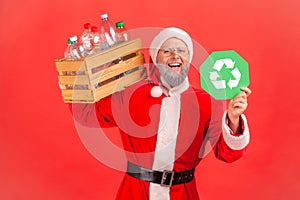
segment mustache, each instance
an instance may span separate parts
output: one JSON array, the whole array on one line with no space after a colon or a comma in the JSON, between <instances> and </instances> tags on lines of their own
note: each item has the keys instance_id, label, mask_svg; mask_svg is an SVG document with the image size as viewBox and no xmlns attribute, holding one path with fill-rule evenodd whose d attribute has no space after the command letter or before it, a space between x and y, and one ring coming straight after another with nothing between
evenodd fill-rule
<instances>
[{"instance_id":1,"label":"mustache","mask_svg":"<svg viewBox=\"0 0 300 200\"><path fill-rule=\"evenodd\" d=\"M166 63L167 65L171 63L181 63L182 65L182 61L179 59L172 59L170 60Z\"/></svg>"},{"instance_id":2,"label":"mustache","mask_svg":"<svg viewBox=\"0 0 300 200\"><path fill-rule=\"evenodd\" d=\"M179 85L184 81L187 76L187 74L189 70L190 65L188 64L182 68L181 72L179 73L176 72L172 70L166 65L164 65L160 63L158 63L157 66L159 70L161 75L168 84L172 87L178 86Z\"/></svg>"}]
</instances>

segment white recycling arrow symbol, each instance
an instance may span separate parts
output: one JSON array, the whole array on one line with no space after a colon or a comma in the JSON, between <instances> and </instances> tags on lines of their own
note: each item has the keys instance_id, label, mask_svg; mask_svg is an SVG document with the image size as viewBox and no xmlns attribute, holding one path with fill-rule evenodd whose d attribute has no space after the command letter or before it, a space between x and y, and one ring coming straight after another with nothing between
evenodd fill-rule
<instances>
[{"instance_id":1,"label":"white recycling arrow symbol","mask_svg":"<svg viewBox=\"0 0 300 200\"><path fill-rule=\"evenodd\" d=\"M230 89L237 87L241 77L241 74L238 68L234 68L235 62L231 60L233 59L227 58L223 58L225 59L220 59L216 60L213 67L216 71L210 72L210 77L209 77L212 83L216 89L225 89L226 87L226 80L216 80L221 77L220 76L218 72L220 72L225 64L227 70L228 69L233 69L231 72L231 73L235 79L230 79L227 84Z\"/></svg>"},{"instance_id":2,"label":"white recycling arrow symbol","mask_svg":"<svg viewBox=\"0 0 300 200\"><path fill-rule=\"evenodd\" d=\"M216 72L210 72L210 79L212 82L212 83L216 89L225 89L226 87L226 81L224 80L218 80L216 79L220 77L218 73L219 72L214 71Z\"/></svg>"},{"instance_id":3,"label":"white recycling arrow symbol","mask_svg":"<svg viewBox=\"0 0 300 200\"><path fill-rule=\"evenodd\" d=\"M237 69L239 68L236 68L232 70L231 73L235 79L235 80L230 79L228 82L228 86L230 87L231 90L233 87L237 87L237 86L240 80L241 76L241 74L239 70Z\"/></svg>"}]
</instances>

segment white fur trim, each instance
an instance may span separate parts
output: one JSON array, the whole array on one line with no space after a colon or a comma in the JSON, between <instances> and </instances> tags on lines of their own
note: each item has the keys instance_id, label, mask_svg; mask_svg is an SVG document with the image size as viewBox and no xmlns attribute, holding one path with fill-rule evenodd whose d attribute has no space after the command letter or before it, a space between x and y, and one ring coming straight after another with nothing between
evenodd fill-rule
<instances>
[{"instance_id":1,"label":"white fur trim","mask_svg":"<svg viewBox=\"0 0 300 200\"><path fill-rule=\"evenodd\" d=\"M149 194L150 200L170 200L170 194L169 196L170 188L168 187L164 187L158 184L152 183L150 183L150 187Z\"/></svg>"},{"instance_id":2,"label":"white fur trim","mask_svg":"<svg viewBox=\"0 0 300 200\"><path fill-rule=\"evenodd\" d=\"M166 170L172 171L174 166L175 157L175 153L178 131L179 122L180 114L180 104L181 106L180 95L181 93L188 89L189 84L187 78L179 87L173 88L169 91L169 96L164 98L163 97L160 113L160 118L157 137L154 159L153 165L152 169L161 171ZM154 183L150 183L150 189L149 187L150 195L150 200L169 200L170 198L169 191L170 193L169 187L164 187Z\"/></svg>"},{"instance_id":3,"label":"white fur trim","mask_svg":"<svg viewBox=\"0 0 300 200\"><path fill-rule=\"evenodd\" d=\"M180 111L180 100L175 96L167 97L162 100L160 115L159 130L158 130L156 146L153 167L151 167L155 170L163 171L164 170L173 170L173 166L175 157L175 153L176 143L178 131L178 127ZM165 200L169 199L169 188L163 187L157 184L150 183L150 200Z\"/></svg>"},{"instance_id":4,"label":"white fur trim","mask_svg":"<svg viewBox=\"0 0 300 200\"><path fill-rule=\"evenodd\" d=\"M227 113L226 111L223 115L222 122L222 131L223 137L226 143L231 149L236 150L240 150L244 148L249 144L250 138L249 129L245 115L242 114L241 116L243 121L244 130L242 134L238 136L235 136L231 134L232 130L231 132L226 119Z\"/></svg>"},{"instance_id":5,"label":"white fur trim","mask_svg":"<svg viewBox=\"0 0 300 200\"><path fill-rule=\"evenodd\" d=\"M193 56L193 45L192 40L188 33L187 33L181 29L174 27L170 27L165 29L164 29L156 35L154 39L153 39L149 49L150 55L154 64L156 65L157 63L157 55L160 48L164 42L170 38L174 38L173 37L177 38L181 40L187 45L189 52L189 62L190 64Z\"/></svg>"}]
</instances>

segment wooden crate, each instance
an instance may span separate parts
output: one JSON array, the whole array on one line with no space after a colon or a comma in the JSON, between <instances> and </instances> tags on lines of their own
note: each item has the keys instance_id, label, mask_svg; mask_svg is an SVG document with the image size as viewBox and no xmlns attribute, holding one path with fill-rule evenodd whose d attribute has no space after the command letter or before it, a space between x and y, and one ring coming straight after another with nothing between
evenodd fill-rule
<instances>
[{"instance_id":1,"label":"wooden crate","mask_svg":"<svg viewBox=\"0 0 300 200\"><path fill-rule=\"evenodd\" d=\"M109 95L122 90L131 85L139 81L147 78L147 73L144 65L144 56L141 51L141 39L135 39L112 47L95 55L89 56L84 59L77 61L69 61L62 59L55 59L56 68L59 74L58 78L61 89L64 102L81 103L93 103Z\"/></svg>"}]
</instances>

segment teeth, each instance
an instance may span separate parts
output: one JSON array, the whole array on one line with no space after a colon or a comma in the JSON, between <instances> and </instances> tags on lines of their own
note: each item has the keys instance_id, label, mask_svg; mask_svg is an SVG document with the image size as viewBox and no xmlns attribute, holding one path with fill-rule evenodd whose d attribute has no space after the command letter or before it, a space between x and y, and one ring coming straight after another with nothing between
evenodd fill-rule
<instances>
[{"instance_id":1,"label":"teeth","mask_svg":"<svg viewBox=\"0 0 300 200\"><path fill-rule=\"evenodd\" d=\"M172 67L180 67L181 64L179 63L170 63L169 66Z\"/></svg>"}]
</instances>

